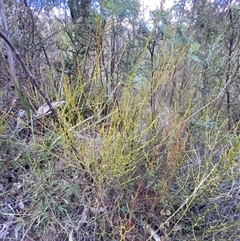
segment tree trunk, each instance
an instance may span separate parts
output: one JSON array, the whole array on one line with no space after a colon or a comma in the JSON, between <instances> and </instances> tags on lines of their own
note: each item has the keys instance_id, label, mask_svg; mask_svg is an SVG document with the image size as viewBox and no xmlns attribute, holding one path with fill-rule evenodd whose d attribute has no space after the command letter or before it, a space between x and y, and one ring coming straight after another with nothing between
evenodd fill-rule
<instances>
[{"instance_id":1,"label":"tree trunk","mask_svg":"<svg viewBox=\"0 0 240 241\"><path fill-rule=\"evenodd\" d=\"M7 43L5 41L5 48L7 56L7 60L10 73L11 77L13 78L15 83L17 86L18 89L19 87L19 83L16 76L16 73L14 65L13 55L11 49ZM7 19L4 8L3 1L4 0L0 0L0 15L2 19L4 32L4 35L9 39L8 27L7 23Z\"/></svg>"}]
</instances>

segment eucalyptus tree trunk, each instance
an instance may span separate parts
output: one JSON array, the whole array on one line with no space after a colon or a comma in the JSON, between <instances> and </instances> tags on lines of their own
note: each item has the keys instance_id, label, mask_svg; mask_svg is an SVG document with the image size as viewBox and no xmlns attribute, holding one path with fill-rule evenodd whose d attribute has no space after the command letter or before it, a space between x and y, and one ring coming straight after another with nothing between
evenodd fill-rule
<instances>
[{"instance_id":1,"label":"eucalyptus tree trunk","mask_svg":"<svg viewBox=\"0 0 240 241\"><path fill-rule=\"evenodd\" d=\"M11 77L13 78L15 83L17 86L18 89L19 87L19 83L16 76L16 72L15 70L13 56L12 51L9 45L5 42L5 50L6 50L8 66ZM4 8L3 1L4 0L0 0L0 15L2 19L3 29L4 31L4 35L9 39L8 27L7 23L7 19Z\"/></svg>"}]
</instances>

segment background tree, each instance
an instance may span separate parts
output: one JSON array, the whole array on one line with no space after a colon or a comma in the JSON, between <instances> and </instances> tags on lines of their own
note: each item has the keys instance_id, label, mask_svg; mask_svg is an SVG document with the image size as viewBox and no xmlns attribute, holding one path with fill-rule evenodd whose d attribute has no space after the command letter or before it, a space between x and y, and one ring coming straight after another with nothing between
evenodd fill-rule
<instances>
[{"instance_id":1,"label":"background tree","mask_svg":"<svg viewBox=\"0 0 240 241\"><path fill-rule=\"evenodd\" d=\"M3 1L9 28L10 46L16 57L16 75L29 103L28 118L24 118L22 105L15 105L15 98L6 103L0 88L1 101L7 108L1 108L0 119L0 207L0 239L22 240L26 239L39 240L151 240L237 240L239 236L239 182L239 161L240 147L238 123L239 107L239 5L237 1L184 0L176 2L171 8L165 10L163 1L159 8L146 13L137 0L53 0L49 1L25 0L15 1ZM10 80L10 75L1 68L0 81L5 90ZM4 58L0 63L1 67L7 65ZM55 110L58 122L52 116ZM2 58L5 50L1 43Z\"/></svg>"},{"instance_id":2,"label":"background tree","mask_svg":"<svg viewBox=\"0 0 240 241\"><path fill-rule=\"evenodd\" d=\"M5 43L5 47L6 57L8 63L10 75L12 75L12 77L14 80L18 88L19 86L15 70L13 56L12 52L9 46ZM4 8L3 1L1 0L0 3L0 13L3 25L3 29L4 29L3 33L8 39L9 35L9 31L8 28L7 19Z\"/></svg>"}]
</instances>

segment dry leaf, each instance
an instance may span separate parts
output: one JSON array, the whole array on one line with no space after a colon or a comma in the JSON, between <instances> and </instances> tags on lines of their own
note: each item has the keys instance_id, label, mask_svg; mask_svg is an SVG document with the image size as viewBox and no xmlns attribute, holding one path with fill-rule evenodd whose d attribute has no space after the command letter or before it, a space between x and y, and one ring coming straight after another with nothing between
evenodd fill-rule
<instances>
[{"instance_id":1,"label":"dry leaf","mask_svg":"<svg viewBox=\"0 0 240 241\"><path fill-rule=\"evenodd\" d=\"M73 230L71 230L69 234L69 239L67 240L72 241L73 241Z\"/></svg>"},{"instance_id":2,"label":"dry leaf","mask_svg":"<svg viewBox=\"0 0 240 241\"><path fill-rule=\"evenodd\" d=\"M162 209L160 213L162 215L170 216L171 215L171 211L167 209Z\"/></svg>"},{"instance_id":3,"label":"dry leaf","mask_svg":"<svg viewBox=\"0 0 240 241\"><path fill-rule=\"evenodd\" d=\"M168 228L170 227L170 222L168 220L164 222L164 226Z\"/></svg>"},{"instance_id":4,"label":"dry leaf","mask_svg":"<svg viewBox=\"0 0 240 241\"><path fill-rule=\"evenodd\" d=\"M156 230L155 232L149 225L147 225L147 229L149 232L152 238L156 241L161 241L161 237L160 239L159 235L156 234Z\"/></svg>"},{"instance_id":5,"label":"dry leaf","mask_svg":"<svg viewBox=\"0 0 240 241\"><path fill-rule=\"evenodd\" d=\"M64 169L66 165L66 160L61 158L61 159L56 160L54 164L54 169L59 171Z\"/></svg>"},{"instance_id":6,"label":"dry leaf","mask_svg":"<svg viewBox=\"0 0 240 241\"><path fill-rule=\"evenodd\" d=\"M102 207L93 207L89 209L94 213L102 213L106 210Z\"/></svg>"},{"instance_id":7,"label":"dry leaf","mask_svg":"<svg viewBox=\"0 0 240 241\"><path fill-rule=\"evenodd\" d=\"M19 232L21 228L22 225L21 224L17 224L14 229L14 233L15 239L17 239L18 241L19 236Z\"/></svg>"},{"instance_id":8,"label":"dry leaf","mask_svg":"<svg viewBox=\"0 0 240 241\"><path fill-rule=\"evenodd\" d=\"M81 218L78 223L77 229L78 231L80 227L85 223L87 223L87 216L89 208L85 205L83 211L81 215Z\"/></svg>"},{"instance_id":9,"label":"dry leaf","mask_svg":"<svg viewBox=\"0 0 240 241\"><path fill-rule=\"evenodd\" d=\"M2 229L0 231L0 239L5 240L5 239L9 233L10 227L13 223L13 216L9 216L7 221L2 225Z\"/></svg>"},{"instance_id":10,"label":"dry leaf","mask_svg":"<svg viewBox=\"0 0 240 241\"><path fill-rule=\"evenodd\" d=\"M172 231L177 232L182 230L182 225L178 225L174 226L174 227Z\"/></svg>"},{"instance_id":11,"label":"dry leaf","mask_svg":"<svg viewBox=\"0 0 240 241\"><path fill-rule=\"evenodd\" d=\"M51 114L50 108L47 103L45 103L41 106L40 106L36 112L36 118L41 118L39 117L45 116ZM64 104L67 101L58 101L56 102L51 102L52 107L55 109L60 106Z\"/></svg>"},{"instance_id":12,"label":"dry leaf","mask_svg":"<svg viewBox=\"0 0 240 241\"><path fill-rule=\"evenodd\" d=\"M23 210L24 208L24 203L21 201L19 201L18 205L19 209Z\"/></svg>"}]
</instances>

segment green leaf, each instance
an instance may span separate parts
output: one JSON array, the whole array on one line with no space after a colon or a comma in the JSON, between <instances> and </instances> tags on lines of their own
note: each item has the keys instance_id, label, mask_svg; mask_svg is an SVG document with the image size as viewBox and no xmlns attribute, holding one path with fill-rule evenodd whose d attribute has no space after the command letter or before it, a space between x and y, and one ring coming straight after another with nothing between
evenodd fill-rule
<instances>
[{"instance_id":1,"label":"green leaf","mask_svg":"<svg viewBox=\"0 0 240 241\"><path fill-rule=\"evenodd\" d=\"M199 50L200 46L198 43L192 43L190 46L189 52L192 54L194 52Z\"/></svg>"},{"instance_id":2,"label":"green leaf","mask_svg":"<svg viewBox=\"0 0 240 241\"><path fill-rule=\"evenodd\" d=\"M203 129L208 129L214 126L215 124L215 122L211 120L207 121L198 121L194 118L191 118L190 120L190 124L193 126Z\"/></svg>"},{"instance_id":3,"label":"green leaf","mask_svg":"<svg viewBox=\"0 0 240 241\"><path fill-rule=\"evenodd\" d=\"M190 54L190 58L194 61L197 62L201 62L201 60L194 54Z\"/></svg>"}]
</instances>

